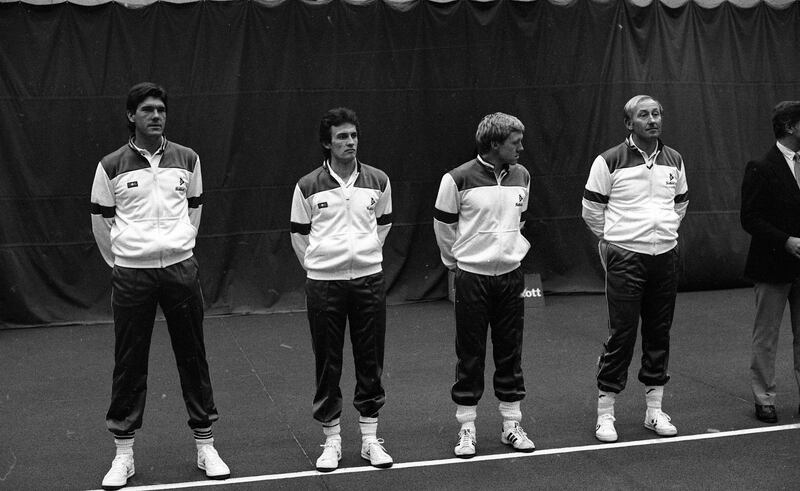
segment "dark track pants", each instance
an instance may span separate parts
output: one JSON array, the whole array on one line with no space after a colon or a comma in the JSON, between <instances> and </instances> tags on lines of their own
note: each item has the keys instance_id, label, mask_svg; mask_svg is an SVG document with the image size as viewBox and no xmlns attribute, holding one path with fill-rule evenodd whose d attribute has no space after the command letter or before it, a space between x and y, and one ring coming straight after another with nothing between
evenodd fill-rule
<instances>
[{"instance_id":1,"label":"dark track pants","mask_svg":"<svg viewBox=\"0 0 800 491\"><path fill-rule=\"evenodd\" d=\"M184 400L189 416L188 424L192 428L205 428L218 419L213 397L203 338L203 302L196 261L193 257L165 268L145 269L114 267L112 275L112 304L115 326L115 365L113 375L111 403L106 418L107 427L112 433L122 434L141 428L146 398L149 352L157 305L160 305L165 316L177 365Z\"/></svg>"},{"instance_id":2,"label":"dark track pants","mask_svg":"<svg viewBox=\"0 0 800 491\"><path fill-rule=\"evenodd\" d=\"M456 404L470 406L477 405L484 392L484 377L487 331L490 327L495 370L493 378L494 395L502 402L513 402L522 400L526 395L521 364L524 317L524 300L521 295L524 288L524 276L520 268L498 276L486 276L457 270L454 277L455 295L456 335L455 344L457 359L456 380L451 390L451 397Z\"/></svg>"},{"instance_id":3,"label":"dark track pants","mask_svg":"<svg viewBox=\"0 0 800 491\"><path fill-rule=\"evenodd\" d=\"M642 357L638 378L644 385L663 386L669 381L668 368L671 329L677 292L679 256L677 247L665 253L656 256L632 252L602 241L599 246L602 261L606 270L606 293L609 321L609 335L598 362L597 385L600 390L617 393L625 389L629 366L633 356L639 322L641 317Z\"/></svg>"},{"instance_id":4,"label":"dark track pants","mask_svg":"<svg viewBox=\"0 0 800 491\"><path fill-rule=\"evenodd\" d=\"M351 280L317 280L307 279L305 287L307 302L307 308L316 368L316 391L313 403L313 417L324 424L340 417L342 409L342 397L340 382L342 372L344 336L348 320L355 367L356 383L353 405L362 417L377 417L385 402L385 392L381 382L383 368L386 320L384 276L383 272Z\"/></svg>"}]
</instances>

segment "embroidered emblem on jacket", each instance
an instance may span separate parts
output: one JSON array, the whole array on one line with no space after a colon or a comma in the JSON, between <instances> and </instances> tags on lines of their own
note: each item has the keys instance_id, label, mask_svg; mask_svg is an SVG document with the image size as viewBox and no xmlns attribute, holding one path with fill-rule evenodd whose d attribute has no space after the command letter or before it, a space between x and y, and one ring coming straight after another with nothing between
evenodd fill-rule
<instances>
[{"instance_id":1,"label":"embroidered emblem on jacket","mask_svg":"<svg viewBox=\"0 0 800 491\"><path fill-rule=\"evenodd\" d=\"M138 182L136 181L132 181L127 183L127 188L131 188L138 187Z\"/></svg>"},{"instance_id":2,"label":"embroidered emblem on jacket","mask_svg":"<svg viewBox=\"0 0 800 491\"><path fill-rule=\"evenodd\" d=\"M523 205L524 197L521 193L518 197L519 199L515 206L520 207L524 206Z\"/></svg>"},{"instance_id":3,"label":"embroidered emblem on jacket","mask_svg":"<svg viewBox=\"0 0 800 491\"><path fill-rule=\"evenodd\" d=\"M327 202L322 202L318 204L318 209L321 209L329 207Z\"/></svg>"}]
</instances>

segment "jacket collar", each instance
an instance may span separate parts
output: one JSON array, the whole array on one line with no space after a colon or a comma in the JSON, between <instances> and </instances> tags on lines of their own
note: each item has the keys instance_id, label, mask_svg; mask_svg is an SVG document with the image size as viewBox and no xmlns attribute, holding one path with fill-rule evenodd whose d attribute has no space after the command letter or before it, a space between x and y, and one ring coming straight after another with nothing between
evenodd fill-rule
<instances>
[{"instance_id":1,"label":"jacket collar","mask_svg":"<svg viewBox=\"0 0 800 491\"><path fill-rule=\"evenodd\" d=\"M144 156L145 153L149 154L149 152L135 145L134 140L134 136L131 136L128 142L128 146L135 152L139 154ZM167 143L167 139L162 135L161 139L161 143L159 147L153 155L160 154L158 153L163 153L166 147Z\"/></svg>"},{"instance_id":2,"label":"jacket collar","mask_svg":"<svg viewBox=\"0 0 800 491\"><path fill-rule=\"evenodd\" d=\"M625 142L629 149L641 154L645 154L646 155L644 151L637 146L636 145L633 140L632 135L630 135L626 138ZM651 156L660 154L664 146L663 142L659 138L657 141L657 146L653 153L648 158Z\"/></svg>"}]
</instances>

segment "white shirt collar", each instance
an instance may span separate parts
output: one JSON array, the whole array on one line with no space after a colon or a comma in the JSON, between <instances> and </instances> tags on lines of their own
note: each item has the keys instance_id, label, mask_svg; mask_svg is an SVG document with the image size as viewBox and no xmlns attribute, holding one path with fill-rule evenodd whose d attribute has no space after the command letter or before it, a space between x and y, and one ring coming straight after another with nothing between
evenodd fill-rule
<instances>
[{"instance_id":1,"label":"white shirt collar","mask_svg":"<svg viewBox=\"0 0 800 491\"><path fill-rule=\"evenodd\" d=\"M636 145L631 135L629 135L626 140L629 146L638 150L647 162L653 161L658 154L660 150L661 145L657 142L656 147L652 153L648 156L645 151L644 151Z\"/></svg>"},{"instance_id":2,"label":"white shirt collar","mask_svg":"<svg viewBox=\"0 0 800 491\"><path fill-rule=\"evenodd\" d=\"M794 173L793 166L794 168L794 157L797 152L793 151L778 141L776 141L776 145L778 149L783 155L788 164Z\"/></svg>"}]
</instances>

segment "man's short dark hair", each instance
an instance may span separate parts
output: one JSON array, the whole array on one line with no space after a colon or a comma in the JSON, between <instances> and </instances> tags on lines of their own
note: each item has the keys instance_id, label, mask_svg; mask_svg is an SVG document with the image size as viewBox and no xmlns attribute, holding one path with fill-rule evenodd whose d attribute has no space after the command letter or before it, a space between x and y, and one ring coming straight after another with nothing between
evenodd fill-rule
<instances>
[{"instance_id":1,"label":"man's short dark hair","mask_svg":"<svg viewBox=\"0 0 800 491\"><path fill-rule=\"evenodd\" d=\"M800 120L800 101L782 101L777 104L773 110L772 124L775 137L777 139L787 135L786 126L792 126Z\"/></svg>"},{"instance_id":2,"label":"man's short dark hair","mask_svg":"<svg viewBox=\"0 0 800 491\"><path fill-rule=\"evenodd\" d=\"M161 99L166 108L168 103L166 90L160 85L150 82L142 82L131 87L128 93L126 104L127 113L131 114L135 114L137 108L146 98L151 97ZM126 118L129 131L133 134L135 130L135 124Z\"/></svg>"},{"instance_id":3,"label":"man's short dark hair","mask_svg":"<svg viewBox=\"0 0 800 491\"><path fill-rule=\"evenodd\" d=\"M322 117L319 128L319 140L322 147L323 154L326 159L330 159L331 150L323 145L332 143L331 127L335 126L339 126L346 123L350 123L354 125L357 133L359 130L359 123L355 112L351 109L344 107L339 107L328 110Z\"/></svg>"}]
</instances>

